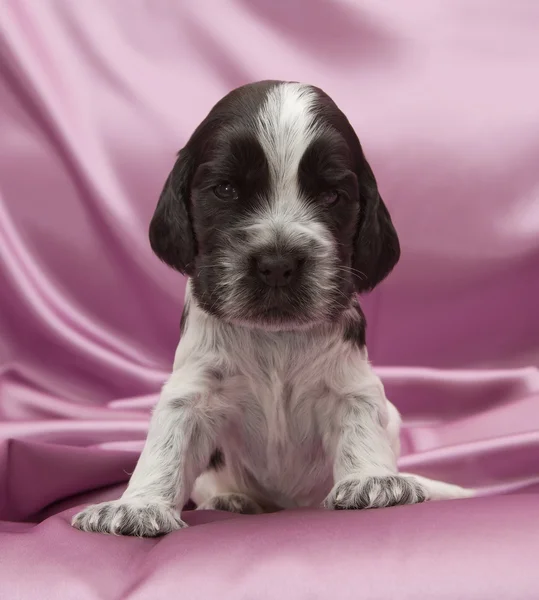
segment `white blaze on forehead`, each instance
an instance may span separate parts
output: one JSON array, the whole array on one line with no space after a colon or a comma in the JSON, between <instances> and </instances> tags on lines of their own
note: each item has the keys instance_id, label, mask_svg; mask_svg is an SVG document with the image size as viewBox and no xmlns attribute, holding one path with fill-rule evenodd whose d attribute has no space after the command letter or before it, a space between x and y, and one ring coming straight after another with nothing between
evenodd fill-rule
<instances>
[{"instance_id":1,"label":"white blaze on forehead","mask_svg":"<svg viewBox=\"0 0 539 600\"><path fill-rule=\"evenodd\" d=\"M262 210L257 214L256 225L268 228L262 237L283 233L291 238L307 237L320 239L326 237L319 224L314 221L312 211L307 202L302 197L298 182L298 171L301 160L306 150L317 135L320 128L315 115L316 92L310 86L297 83L283 83L272 88L258 114L258 138L267 158L270 172L270 193Z\"/></svg>"},{"instance_id":2,"label":"white blaze on forehead","mask_svg":"<svg viewBox=\"0 0 539 600\"><path fill-rule=\"evenodd\" d=\"M273 185L280 187L287 184L292 180L296 180L299 163L306 149L316 134L316 127L313 111L316 95L311 87L303 84L293 83L285 83L278 85L271 90L259 113L259 126L260 142L266 154L269 164Z\"/></svg>"}]
</instances>

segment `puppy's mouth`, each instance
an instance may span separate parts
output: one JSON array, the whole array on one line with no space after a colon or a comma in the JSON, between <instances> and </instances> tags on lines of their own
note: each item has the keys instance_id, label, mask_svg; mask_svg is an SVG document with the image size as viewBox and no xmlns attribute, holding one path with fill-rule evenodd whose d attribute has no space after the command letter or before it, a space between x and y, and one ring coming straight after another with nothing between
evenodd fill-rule
<instances>
[{"instance_id":1,"label":"puppy's mouth","mask_svg":"<svg viewBox=\"0 0 539 600\"><path fill-rule=\"evenodd\" d=\"M289 293L283 290L278 293L273 292L269 294L263 295L253 302L248 310L242 315L242 319L246 325L273 330L288 330L305 328L317 322L314 314L308 303L300 301L296 294Z\"/></svg>"},{"instance_id":2,"label":"puppy's mouth","mask_svg":"<svg viewBox=\"0 0 539 600\"><path fill-rule=\"evenodd\" d=\"M251 255L225 255L218 264L218 270L212 265L202 265L194 285L197 300L206 311L225 321L249 328L271 330L284 330L305 329L325 321L332 320L342 309L342 299L346 294L340 287L341 278L336 277L338 267L332 256L312 256L304 253L299 261L296 254L291 276L278 259L268 266L252 259Z\"/></svg>"}]
</instances>

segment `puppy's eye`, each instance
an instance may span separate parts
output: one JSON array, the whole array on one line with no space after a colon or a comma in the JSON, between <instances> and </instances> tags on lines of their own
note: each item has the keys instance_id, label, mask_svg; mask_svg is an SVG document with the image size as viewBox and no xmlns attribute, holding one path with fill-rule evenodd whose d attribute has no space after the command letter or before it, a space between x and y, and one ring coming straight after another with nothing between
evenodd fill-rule
<instances>
[{"instance_id":1,"label":"puppy's eye","mask_svg":"<svg viewBox=\"0 0 539 600\"><path fill-rule=\"evenodd\" d=\"M337 204L340 198L339 192L334 190L326 191L321 193L318 197L319 201L325 205L325 206L329 207L333 206Z\"/></svg>"},{"instance_id":2,"label":"puppy's eye","mask_svg":"<svg viewBox=\"0 0 539 600\"><path fill-rule=\"evenodd\" d=\"M225 183L218 185L214 188L214 192L217 197L224 200L235 200L238 198L239 194L236 188L231 184L225 181Z\"/></svg>"}]
</instances>

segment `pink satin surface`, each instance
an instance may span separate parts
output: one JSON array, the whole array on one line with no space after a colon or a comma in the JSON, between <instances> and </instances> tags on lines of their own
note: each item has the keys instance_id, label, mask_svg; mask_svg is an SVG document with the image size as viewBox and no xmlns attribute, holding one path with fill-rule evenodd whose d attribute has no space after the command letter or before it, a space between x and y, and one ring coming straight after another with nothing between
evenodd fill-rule
<instances>
[{"instance_id":1,"label":"pink satin surface","mask_svg":"<svg viewBox=\"0 0 539 600\"><path fill-rule=\"evenodd\" d=\"M539 207L539 5L533 0L410 0L406 2L295 0L280 3L258 0L155 2L130 1L2 0L0 12L0 598L47 599L274 598L531 599L539 597ZM400 234L403 258L389 279L365 299L370 357L404 418L402 469L480 489L481 498L365 512L292 511L272 515L240 517L221 513L185 513L192 527L158 540L120 539L78 532L69 527L70 516L82 503L119 496L135 463L147 430L149 412L170 369L177 342L185 281L151 255L146 229L175 153L214 103L232 87L266 78L301 80L321 86L336 100L356 127Z\"/></svg>"}]
</instances>

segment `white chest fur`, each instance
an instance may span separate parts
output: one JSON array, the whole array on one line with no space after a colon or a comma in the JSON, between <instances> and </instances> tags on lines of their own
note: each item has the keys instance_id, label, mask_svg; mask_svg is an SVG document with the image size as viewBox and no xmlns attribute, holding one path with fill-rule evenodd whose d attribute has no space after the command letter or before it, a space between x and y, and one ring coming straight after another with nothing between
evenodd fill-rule
<instances>
[{"instance_id":1,"label":"white chest fur","mask_svg":"<svg viewBox=\"0 0 539 600\"><path fill-rule=\"evenodd\" d=\"M342 332L327 327L294 333L258 331L234 326L224 324L202 312L196 305L189 306L189 322L176 354L175 369L182 369L186 363L203 364L215 377L212 402L218 403L227 415L219 439L219 446L225 455L225 466L213 478L225 480L224 487L264 498L282 507L319 504L327 494L332 485L332 467L330 458L340 425L342 399L349 388L357 391L359 382L366 384L373 377L365 353L343 341Z\"/></svg>"},{"instance_id":2,"label":"white chest fur","mask_svg":"<svg viewBox=\"0 0 539 600\"><path fill-rule=\"evenodd\" d=\"M251 376L238 376L229 388L225 383L224 390L228 401L236 404L236 409L223 433L220 443L226 458L226 468L240 486L253 493L253 488L258 488L262 497L272 499L279 506L303 505L322 500L331 485L331 464L328 458L327 445L330 441L329 433L336 408L332 393L321 378L308 382L295 382L282 373L271 371L260 376L256 382Z\"/></svg>"}]
</instances>

